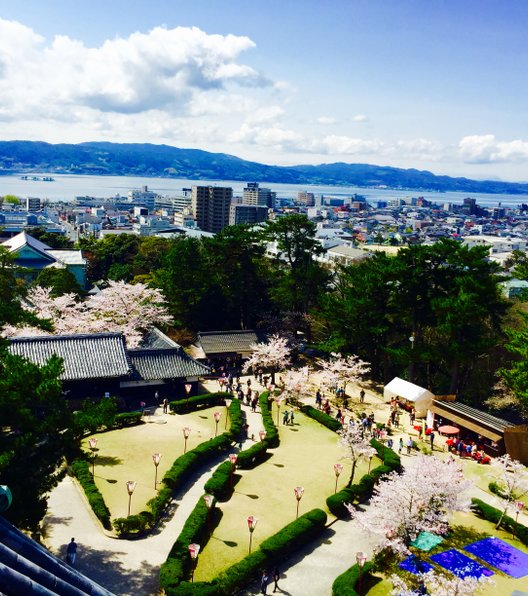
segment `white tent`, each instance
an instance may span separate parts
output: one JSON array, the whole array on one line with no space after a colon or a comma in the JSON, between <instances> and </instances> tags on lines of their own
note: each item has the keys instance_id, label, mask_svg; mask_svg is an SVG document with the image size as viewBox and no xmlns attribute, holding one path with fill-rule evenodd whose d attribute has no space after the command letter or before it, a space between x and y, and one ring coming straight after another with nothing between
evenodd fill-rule
<instances>
[{"instance_id":1,"label":"white tent","mask_svg":"<svg viewBox=\"0 0 528 596\"><path fill-rule=\"evenodd\" d=\"M426 389L397 377L396 377L384 387L384 399L387 400L398 397L400 401L414 406L417 417L423 417L427 415L427 410L431 407L434 394Z\"/></svg>"}]
</instances>

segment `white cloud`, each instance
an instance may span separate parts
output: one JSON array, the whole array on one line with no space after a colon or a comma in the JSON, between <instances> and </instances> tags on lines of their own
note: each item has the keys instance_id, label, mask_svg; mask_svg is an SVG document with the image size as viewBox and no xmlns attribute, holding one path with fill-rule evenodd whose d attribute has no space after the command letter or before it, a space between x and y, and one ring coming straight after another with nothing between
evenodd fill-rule
<instances>
[{"instance_id":1,"label":"white cloud","mask_svg":"<svg viewBox=\"0 0 528 596\"><path fill-rule=\"evenodd\" d=\"M236 143L242 143L255 144L269 147L282 148L288 147L297 148L302 142L303 136L295 131L282 128L276 125L273 125L269 127L255 126L246 123L228 137L228 141Z\"/></svg>"},{"instance_id":2,"label":"white cloud","mask_svg":"<svg viewBox=\"0 0 528 596\"><path fill-rule=\"evenodd\" d=\"M336 135L330 135L325 137L320 141L313 144L314 148L324 153L328 154L351 155L379 153L385 149L385 143L380 140L372 140Z\"/></svg>"},{"instance_id":3,"label":"white cloud","mask_svg":"<svg viewBox=\"0 0 528 596\"><path fill-rule=\"evenodd\" d=\"M327 116L321 116L316 119L317 124L329 125L334 124L337 122L336 118Z\"/></svg>"},{"instance_id":4,"label":"white cloud","mask_svg":"<svg viewBox=\"0 0 528 596\"><path fill-rule=\"evenodd\" d=\"M58 36L47 46L41 37L25 26L0 19L0 88L3 118L40 114L49 117L72 117L67 113L75 107L89 107L102 112L138 113L154 109L164 109L174 112L182 112L197 93L212 90L225 90L233 85L262 87L271 86L271 82L249 66L238 62L240 54L254 47L254 42L247 37L228 35L209 35L199 29L178 27L173 29L157 27L146 33L134 33L127 38L118 38L106 41L99 47L91 48L66 36Z\"/></svg>"},{"instance_id":5,"label":"white cloud","mask_svg":"<svg viewBox=\"0 0 528 596\"><path fill-rule=\"evenodd\" d=\"M471 135L462 138L458 146L460 155L466 163L483 164L507 162L521 162L528 161L528 142L519 139L507 142L497 141L495 135L491 134L485 135Z\"/></svg>"},{"instance_id":6,"label":"white cloud","mask_svg":"<svg viewBox=\"0 0 528 596\"><path fill-rule=\"evenodd\" d=\"M357 114L353 116L352 120L355 122L367 122L369 119L366 115L362 114Z\"/></svg>"}]
</instances>

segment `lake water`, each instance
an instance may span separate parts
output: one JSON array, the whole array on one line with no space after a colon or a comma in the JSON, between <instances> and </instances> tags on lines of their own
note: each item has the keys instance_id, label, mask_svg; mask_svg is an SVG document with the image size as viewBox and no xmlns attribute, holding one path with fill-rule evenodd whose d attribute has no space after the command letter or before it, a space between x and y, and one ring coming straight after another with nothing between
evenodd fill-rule
<instances>
[{"instance_id":1,"label":"lake water","mask_svg":"<svg viewBox=\"0 0 528 596\"><path fill-rule=\"evenodd\" d=\"M136 189L146 186L151 190L161 195L170 196L181 194L182 188L188 188L194 185L209 185L228 186L233 188L234 196L241 196L247 182L233 181L217 181L115 176L67 175L53 175L54 181L50 182L39 180L22 180L19 175L0 176L0 195L13 194L22 198L29 196L56 201L71 201L77 196L90 196L108 198L117 195L126 196L129 190ZM528 202L528 195L488 194L452 192L433 192L405 190L370 189L357 187L301 185L270 183L260 183L262 187L270 188L277 193L277 198L296 198L298 191L307 191L319 195L338 197L349 197L355 193L365 196L369 201L422 196L438 204L449 203L461 204L466 197L475 198L480 206L513 206ZM30 174L41 178L50 174Z\"/></svg>"}]
</instances>

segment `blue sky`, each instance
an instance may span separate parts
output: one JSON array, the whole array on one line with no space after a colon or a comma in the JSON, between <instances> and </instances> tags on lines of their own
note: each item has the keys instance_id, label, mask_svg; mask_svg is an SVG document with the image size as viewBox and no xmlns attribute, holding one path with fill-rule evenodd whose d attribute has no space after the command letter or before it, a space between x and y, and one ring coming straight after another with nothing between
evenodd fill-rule
<instances>
[{"instance_id":1,"label":"blue sky","mask_svg":"<svg viewBox=\"0 0 528 596\"><path fill-rule=\"evenodd\" d=\"M69 142L96 140L161 143L233 154L243 158L273 164L351 162L426 169L443 174L528 181L528 122L526 111L528 92L528 3L523 0L244 0L145 1L141 0L25 0L17 2L0 0L0 138Z\"/></svg>"}]
</instances>

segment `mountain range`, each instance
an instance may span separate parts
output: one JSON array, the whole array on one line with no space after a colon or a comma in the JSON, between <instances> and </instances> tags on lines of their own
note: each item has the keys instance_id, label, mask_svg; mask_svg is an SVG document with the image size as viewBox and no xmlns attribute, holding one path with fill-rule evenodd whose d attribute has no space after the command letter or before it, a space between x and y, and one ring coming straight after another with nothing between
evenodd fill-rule
<instances>
[{"instance_id":1,"label":"mountain range","mask_svg":"<svg viewBox=\"0 0 528 596\"><path fill-rule=\"evenodd\" d=\"M247 161L228 154L207 152L195 149L185 149L164 145L133 143L88 142L77 144L52 144L36 141L0 141L0 174L24 173L77 174L159 177L199 180L228 180L315 185L355 186L368 188L377 187L381 188L505 194L528 194L528 183L517 183L492 180L477 181L466 178L437 175L425 170L409 169L362 164L335 163L316 165L276 166Z\"/></svg>"}]
</instances>

